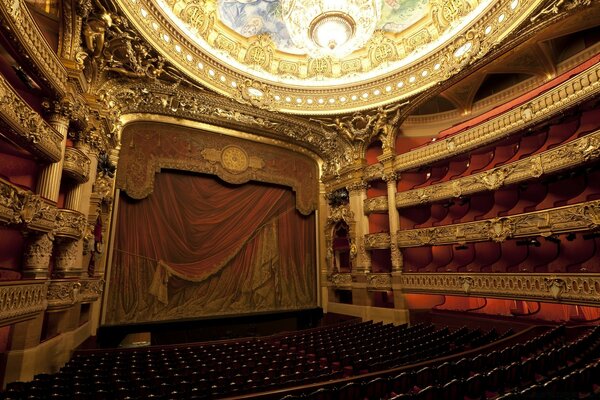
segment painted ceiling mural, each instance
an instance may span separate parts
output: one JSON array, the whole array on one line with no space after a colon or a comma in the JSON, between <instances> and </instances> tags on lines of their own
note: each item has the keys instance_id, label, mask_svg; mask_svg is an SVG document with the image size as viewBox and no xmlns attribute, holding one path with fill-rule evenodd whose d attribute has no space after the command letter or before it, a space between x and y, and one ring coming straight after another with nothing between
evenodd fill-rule
<instances>
[{"instance_id":1,"label":"painted ceiling mural","mask_svg":"<svg viewBox=\"0 0 600 400\"><path fill-rule=\"evenodd\" d=\"M303 50L296 47L290 38L285 23L282 18L280 0L218 0L218 13L220 21L239 34L247 38L262 34L268 34L276 45L278 50L294 54L306 54ZM377 29L393 33L399 33L411 26L425 16L429 10L429 0L385 0L381 12L381 19L378 24Z\"/></svg>"}]
</instances>

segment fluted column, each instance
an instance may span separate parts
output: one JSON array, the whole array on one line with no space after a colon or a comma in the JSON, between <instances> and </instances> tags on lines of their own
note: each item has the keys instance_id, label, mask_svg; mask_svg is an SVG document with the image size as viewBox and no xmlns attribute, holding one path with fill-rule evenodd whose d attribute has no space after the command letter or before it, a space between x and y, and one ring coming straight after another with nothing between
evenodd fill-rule
<instances>
[{"instance_id":1,"label":"fluted column","mask_svg":"<svg viewBox=\"0 0 600 400\"><path fill-rule=\"evenodd\" d=\"M399 228L399 214L395 204L395 198L397 190L397 181L396 183L397 175L393 172L385 174L384 178L387 184L388 212L389 219L390 237L391 263L393 272L401 272L403 263L401 253L398 248L397 243L397 232Z\"/></svg>"},{"instance_id":2,"label":"fluted column","mask_svg":"<svg viewBox=\"0 0 600 400\"><path fill-rule=\"evenodd\" d=\"M49 119L50 125L58 131L62 137L61 148L61 157L59 161L44 166L39 175L36 189L36 193L45 198L53 202L57 202L59 194L66 141L69 123L69 119L64 113L56 112L51 115ZM48 276L49 264L52 253L54 236L50 233L44 233L40 234L29 234L27 247L24 254L24 259L22 271L23 277L27 279L46 279Z\"/></svg>"},{"instance_id":3,"label":"fluted column","mask_svg":"<svg viewBox=\"0 0 600 400\"><path fill-rule=\"evenodd\" d=\"M361 181L348 186L349 196L349 206L355 218L355 226L353 234L350 255L352 259L352 272L361 273L366 273L370 271L370 258L366 253L364 246L364 235L369 234L369 223L368 218L364 212L364 202L367 197L366 191L367 185L365 182Z\"/></svg>"}]
</instances>

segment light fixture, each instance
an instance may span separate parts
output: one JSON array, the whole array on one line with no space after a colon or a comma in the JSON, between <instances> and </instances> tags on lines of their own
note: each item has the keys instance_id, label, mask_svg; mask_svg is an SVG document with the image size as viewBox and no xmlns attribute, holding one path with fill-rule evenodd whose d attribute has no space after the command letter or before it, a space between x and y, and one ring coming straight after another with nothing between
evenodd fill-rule
<instances>
[{"instance_id":1,"label":"light fixture","mask_svg":"<svg viewBox=\"0 0 600 400\"><path fill-rule=\"evenodd\" d=\"M298 48L303 49L311 56L317 58L328 56L341 58L362 47L370 39L381 16L382 0L310 0L306 1L294 0L282 0L281 4L283 16L290 38Z\"/></svg>"}]
</instances>

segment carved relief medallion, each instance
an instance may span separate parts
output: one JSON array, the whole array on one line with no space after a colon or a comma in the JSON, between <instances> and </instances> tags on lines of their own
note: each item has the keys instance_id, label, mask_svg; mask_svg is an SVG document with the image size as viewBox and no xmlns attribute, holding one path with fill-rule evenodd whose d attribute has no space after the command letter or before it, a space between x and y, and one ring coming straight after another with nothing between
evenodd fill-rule
<instances>
[{"instance_id":1,"label":"carved relief medallion","mask_svg":"<svg viewBox=\"0 0 600 400\"><path fill-rule=\"evenodd\" d=\"M248 156L244 150L239 147L235 146L229 146L224 148L221 154L221 162L223 166L227 170L232 173L239 173L243 172L248 168L249 164Z\"/></svg>"}]
</instances>

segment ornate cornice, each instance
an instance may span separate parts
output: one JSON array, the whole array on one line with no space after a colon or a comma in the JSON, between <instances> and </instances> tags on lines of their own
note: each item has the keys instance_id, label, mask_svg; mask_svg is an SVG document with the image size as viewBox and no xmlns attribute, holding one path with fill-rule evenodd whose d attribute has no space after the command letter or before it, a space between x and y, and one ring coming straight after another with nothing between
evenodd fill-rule
<instances>
[{"instance_id":1,"label":"ornate cornice","mask_svg":"<svg viewBox=\"0 0 600 400\"><path fill-rule=\"evenodd\" d=\"M87 223L87 218L81 213L77 211L66 209L59 209L56 216L56 224L54 232L54 236L76 240L83 238Z\"/></svg>"},{"instance_id":2,"label":"ornate cornice","mask_svg":"<svg viewBox=\"0 0 600 400\"><path fill-rule=\"evenodd\" d=\"M67 85L68 75L57 54L49 45L23 0L0 0L0 26L4 33L5 37L9 39L14 46L26 55L32 66L42 80L60 97L64 96L68 92Z\"/></svg>"},{"instance_id":3,"label":"ornate cornice","mask_svg":"<svg viewBox=\"0 0 600 400\"><path fill-rule=\"evenodd\" d=\"M73 147L66 147L64 157L63 170L66 175L77 182L82 183L86 182L89 178L90 166L90 158L82 151Z\"/></svg>"},{"instance_id":4,"label":"ornate cornice","mask_svg":"<svg viewBox=\"0 0 600 400\"><path fill-rule=\"evenodd\" d=\"M390 248L390 233L375 233L373 234L366 234L364 237L364 243L365 249L369 250L374 249L385 249Z\"/></svg>"},{"instance_id":5,"label":"ornate cornice","mask_svg":"<svg viewBox=\"0 0 600 400\"><path fill-rule=\"evenodd\" d=\"M48 302L48 310L58 310L69 307L81 301L81 290L82 284L76 280L51 280L49 284L47 296Z\"/></svg>"},{"instance_id":6,"label":"ornate cornice","mask_svg":"<svg viewBox=\"0 0 600 400\"><path fill-rule=\"evenodd\" d=\"M334 273L327 276L328 286L336 288L350 289L352 286L352 275L349 273Z\"/></svg>"},{"instance_id":7,"label":"ornate cornice","mask_svg":"<svg viewBox=\"0 0 600 400\"><path fill-rule=\"evenodd\" d=\"M47 305L47 301L46 297L48 289L48 285L46 281L15 281L13 282L4 282L0 283L0 326L4 326L27 319L34 317L40 312L46 309Z\"/></svg>"},{"instance_id":8,"label":"ornate cornice","mask_svg":"<svg viewBox=\"0 0 600 400\"><path fill-rule=\"evenodd\" d=\"M394 162L394 170L403 171L442 160L460 154L470 151L519 132L526 128L540 123L600 93L600 64L595 64L587 70L580 73L554 88L544 92L527 103L457 134L397 156Z\"/></svg>"},{"instance_id":9,"label":"ornate cornice","mask_svg":"<svg viewBox=\"0 0 600 400\"><path fill-rule=\"evenodd\" d=\"M401 208L426 203L443 200L488 190L495 190L503 186L517 183L540 177L541 175L554 173L558 171L577 166L589 161L597 159L600 155L600 130L590 134L534 156L473 175L417 189L396 193L396 207Z\"/></svg>"},{"instance_id":10,"label":"ornate cornice","mask_svg":"<svg viewBox=\"0 0 600 400\"><path fill-rule=\"evenodd\" d=\"M81 285L80 293L80 297L81 303L90 303L96 301L101 295L103 293L105 280L101 279L87 279L80 281Z\"/></svg>"},{"instance_id":11,"label":"ornate cornice","mask_svg":"<svg viewBox=\"0 0 600 400\"><path fill-rule=\"evenodd\" d=\"M391 274L387 273L368 273L367 276L367 290L385 290L387 291L392 290L392 278Z\"/></svg>"},{"instance_id":12,"label":"ornate cornice","mask_svg":"<svg viewBox=\"0 0 600 400\"><path fill-rule=\"evenodd\" d=\"M364 200L364 213L368 215L372 213L387 213L389 205L387 196L377 196L379 197L369 198Z\"/></svg>"},{"instance_id":13,"label":"ornate cornice","mask_svg":"<svg viewBox=\"0 0 600 400\"><path fill-rule=\"evenodd\" d=\"M490 240L501 242L509 238L527 237L540 235L545 236L566 232L596 229L600 224L600 201L592 201L584 203L556 208L544 211L539 211L480 221L421 229L399 230L397 234L399 247L409 247L485 241Z\"/></svg>"},{"instance_id":14,"label":"ornate cornice","mask_svg":"<svg viewBox=\"0 0 600 400\"><path fill-rule=\"evenodd\" d=\"M266 137L293 143L319 156L325 161L323 169L325 175L334 175L352 162L352 147L344 139L298 117L276 114L247 105L236 103L227 98L209 92L177 85L168 85L161 83L135 83L125 80L114 80L106 83L100 91L105 107L119 121L112 124L121 125L126 121L143 120L143 118L134 118L133 115L161 115L201 122L213 126L260 134Z\"/></svg>"},{"instance_id":15,"label":"ornate cornice","mask_svg":"<svg viewBox=\"0 0 600 400\"><path fill-rule=\"evenodd\" d=\"M9 83L0 74L0 122L7 127L11 138L45 160L51 162L57 162L61 157L61 145L62 139L60 134L53 128L35 111L14 91Z\"/></svg>"},{"instance_id":16,"label":"ornate cornice","mask_svg":"<svg viewBox=\"0 0 600 400\"><path fill-rule=\"evenodd\" d=\"M400 280L400 285L403 293L419 293L489 297L578 304L600 305L600 274L536 274L520 273L516 274L496 273L475 273L471 274L449 273L402 273Z\"/></svg>"}]
</instances>

